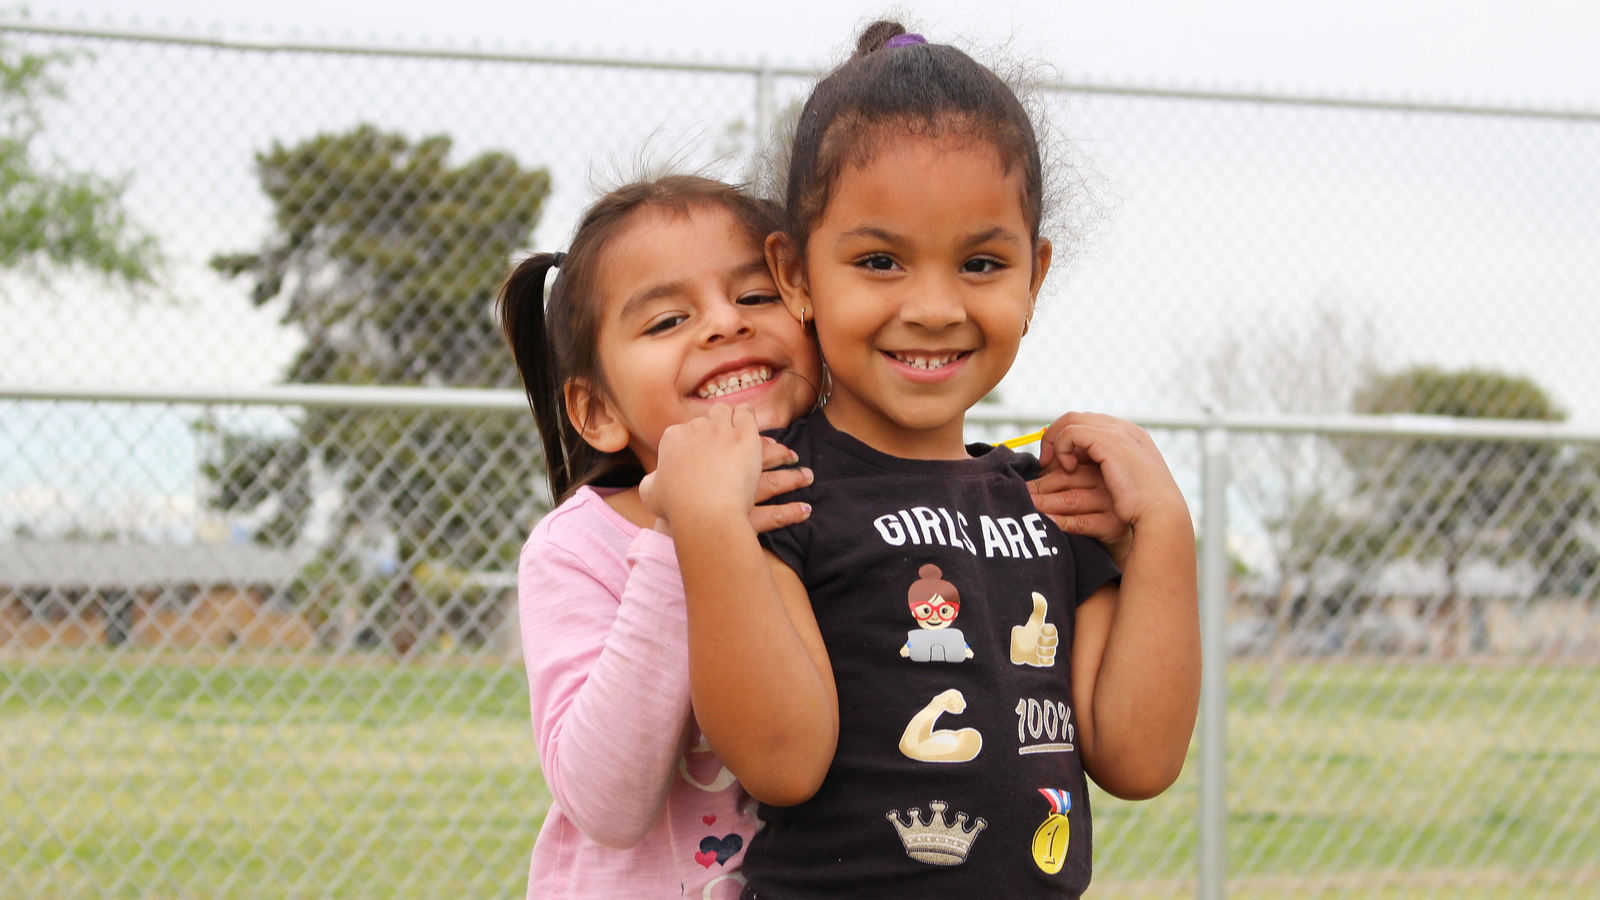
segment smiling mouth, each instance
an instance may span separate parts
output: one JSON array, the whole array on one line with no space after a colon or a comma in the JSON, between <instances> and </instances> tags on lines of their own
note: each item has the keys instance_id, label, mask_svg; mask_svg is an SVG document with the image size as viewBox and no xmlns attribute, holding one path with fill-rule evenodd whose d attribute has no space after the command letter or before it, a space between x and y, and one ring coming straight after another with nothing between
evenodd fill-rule
<instances>
[{"instance_id":1,"label":"smiling mouth","mask_svg":"<svg viewBox=\"0 0 1600 900\"><path fill-rule=\"evenodd\" d=\"M772 379L774 370L764 365L754 365L715 375L705 381L695 392L700 399L713 399L755 387Z\"/></svg>"},{"instance_id":2,"label":"smiling mouth","mask_svg":"<svg viewBox=\"0 0 1600 900\"><path fill-rule=\"evenodd\" d=\"M911 367L926 370L938 370L957 361L966 355L966 351L962 351L931 355L920 353L885 351L895 360Z\"/></svg>"}]
</instances>

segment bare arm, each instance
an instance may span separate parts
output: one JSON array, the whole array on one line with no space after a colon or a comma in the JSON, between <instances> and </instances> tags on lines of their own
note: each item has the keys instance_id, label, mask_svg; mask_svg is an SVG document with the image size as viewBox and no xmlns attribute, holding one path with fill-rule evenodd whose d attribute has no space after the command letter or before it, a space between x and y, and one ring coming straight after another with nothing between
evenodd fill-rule
<instances>
[{"instance_id":1,"label":"bare arm","mask_svg":"<svg viewBox=\"0 0 1600 900\"><path fill-rule=\"evenodd\" d=\"M792 570L762 549L748 518L761 456L753 415L743 405L736 411L718 405L710 416L670 428L661 443L658 469L642 492L651 508L671 524L687 598L691 696L698 724L726 767L735 774L753 797L774 805L792 805L808 799L818 789L832 760L838 733L837 701L830 665L804 587Z\"/></svg>"},{"instance_id":2,"label":"bare arm","mask_svg":"<svg viewBox=\"0 0 1600 900\"><path fill-rule=\"evenodd\" d=\"M1192 524L1183 498L1148 434L1129 423L1103 416L1072 413L1058 421L1047 438L1056 454L1074 454L1101 466L1119 517L1133 528L1120 586L1106 584L1078 606L1072 654L1074 702L1085 769L1108 793L1130 800L1155 796L1175 781L1183 765L1198 709L1200 660L1196 562Z\"/></svg>"}]
</instances>

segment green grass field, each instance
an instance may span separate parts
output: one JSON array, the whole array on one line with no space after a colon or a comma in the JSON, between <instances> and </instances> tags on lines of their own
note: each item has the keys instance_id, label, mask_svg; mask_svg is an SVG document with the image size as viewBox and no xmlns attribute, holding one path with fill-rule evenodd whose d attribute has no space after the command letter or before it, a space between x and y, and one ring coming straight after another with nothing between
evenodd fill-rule
<instances>
[{"instance_id":1,"label":"green grass field","mask_svg":"<svg viewBox=\"0 0 1600 900\"><path fill-rule=\"evenodd\" d=\"M290 666L93 656L47 662L0 661L0 897L517 897L523 893L529 849L548 803L537 770L521 673L515 667L395 666L377 659ZM1281 705L1269 707L1266 672L1248 664L1234 668L1230 721L1230 897L1248 898L1593 897L1600 892L1600 677L1596 668L1405 665L1374 663L1302 664L1286 672ZM1157 800L1132 805L1096 795L1096 897L1187 897L1193 894L1195 786L1192 765L1175 787Z\"/></svg>"}]
</instances>

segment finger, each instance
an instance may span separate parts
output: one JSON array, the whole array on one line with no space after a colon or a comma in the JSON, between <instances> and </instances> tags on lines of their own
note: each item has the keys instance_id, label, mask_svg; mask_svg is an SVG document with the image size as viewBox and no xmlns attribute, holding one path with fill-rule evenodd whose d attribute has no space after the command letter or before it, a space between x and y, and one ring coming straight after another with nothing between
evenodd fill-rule
<instances>
[{"instance_id":1,"label":"finger","mask_svg":"<svg viewBox=\"0 0 1600 900\"><path fill-rule=\"evenodd\" d=\"M811 505L797 502L778 505L756 507L751 511L750 522L757 533L763 533L804 521L811 513Z\"/></svg>"},{"instance_id":2,"label":"finger","mask_svg":"<svg viewBox=\"0 0 1600 900\"><path fill-rule=\"evenodd\" d=\"M1074 414L1070 412L1059 417L1046 427L1044 434L1041 440L1039 459L1042 466L1048 466L1057 454L1056 437L1064 426L1073 420Z\"/></svg>"},{"instance_id":3,"label":"finger","mask_svg":"<svg viewBox=\"0 0 1600 900\"><path fill-rule=\"evenodd\" d=\"M792 465L799 460L794 450L763 436L762 449L762 468L767 470Z\"/></svg>"},{"instance_id":4,"label":"finger","mask_svg":"<svg viewBox=\"0 0 1600 900\"><path fill-rule=\"evenodd\" d=\"M1079 464L1074 470L1069 471L1056 464L1044 470L1039 478L1029 482L1031 493L1049 493L1064 490L1095 487L1104 484L1103 473L1098 464Z\"/></svg>"},{"instance_id":5,"label":"finger","mask_svg":"<svg viewBox=\"0 0 1600 900\"><path fill-rule=\"evenodd\" d=\"M1109 490L1102 487L1095 489L1084 489L1035 494L1031 497L1037 511L1053 516L1080 515L1091 515L1113 511L1114 501Z\"/></svg>"},{"instance_id":6,"label":"finger","mask_svg":"<svg viewBox=\"0 0 1600 900\"><path fill-rule=\"evenodd\" d=\"M732 407L724 403L715 403L708 412L707 417L710 421L716 424L726 424L731 422L733 412Z\"/></svg>"},{"instance_id":7,"label":"finger","mask_svg":"<svg viewBox=\"0 0 1600 900\"><path fill-rule=\"evenodd\" d=\"M1130 528L1113 512L1108 512L1080 515L1050 516L1061 530L1070 534L1075 534L1108 544L1125 540Z\"/></svg>"},{"instance_id":8,"label":"finger","mask_svg":"<svg viewBox=\"0 0 1600 900\"><path fill-rule=\"evenodd\" d=\"M1056 625L1049 623L1045 623L1040 630L1039 642L1041 646L1048 645L1053 646L1059 642L1059 633Z\"/></svg>"},{"instance_id":9,"label":"finger","mask_svg":"<svg viewBox=\"0 0 1600 900\"><path fill-rule=\"evenodd\" d=\"M760 503L768 499L800 489L809 485L815 479L810 468L798 468L796 469L780 469L764 471L758 479L753 502Z\"/></svg>"},{"instance_id":10,"label":"finger","mask_svg":"<svg viewBox=\"0 0 1600 900\"><path fill-rule=\"evenodd\" d=\"M654 489L655 473L651 472L643 476L639 485L639 492L641 500L653 514L660 515L659 511L655 507L652 502L654 498Z\"/></svg>"},{"instance_id":11,"label":"finger","mask_svg":"<svg viewBox=\"0 0 1600 900\"><path fill-rule=\"evenodd\" d=\"M1033 605L1032 612L1027 622L1028 628L1037 630L1042 626L1047 612L1047 599L1038 592L1032 592Z\"/></svg>"},{"instance_id":12,"label":"finger","mask_svg":"<svg viewBox=\"0 0 1600 900\"><path fill-rule=\"evenodd\" d=\"M753 406L747 403L740 403L733 410L732 421L735 427L742 431L760 431L756 426L756 416Z\"/></svg>"},{"instance_id":13,"label":"finger","mask_svg":"<svg viewBox=\"0 0 1600 900\"><path fill-rule=\"evenodd\" d=\"M1093 420L1093 415L1079 412L1069 412L1057 418L1047 429L1041 443L1040 461L1043 466L1058 458L1074 454L1075 446L1071 435L1073 427L1081 427L1085 423ZM1062 461L1070 471L1071 462Z\"/></svg>"}]
</instances>

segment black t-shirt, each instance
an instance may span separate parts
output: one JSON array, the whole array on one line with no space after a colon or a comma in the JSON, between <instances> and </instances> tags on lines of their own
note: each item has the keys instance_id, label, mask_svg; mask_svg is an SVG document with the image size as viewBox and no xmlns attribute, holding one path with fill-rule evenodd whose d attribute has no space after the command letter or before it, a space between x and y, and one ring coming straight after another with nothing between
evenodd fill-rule
<instances>
[{"instance_id":1,"label":"black t-shirt","mask_svg":"<svg viewBox=\"0 0 1600 900\"><path fill-rule=\"evenodd\" d=\"M1100 544L1064 533L1034 509L1025 482L1039 473L1037 460L1001 447L971 445L969 460L907 460L881 453L833 428L820 412L774 434L816 472L815 484L780 500L805 500L814 508L807 522L764 535L764 543L797 573L807 589L832 663L839 694L840 734L835 757L819 793L798 807L761 807L764 827L753 840L744 866L752 891L763 898L920 896L1078 897L1092 874L1090 816L1071 703L1070 658L1076 605L1119 573Z\"/></svg>"}]
</instances>

